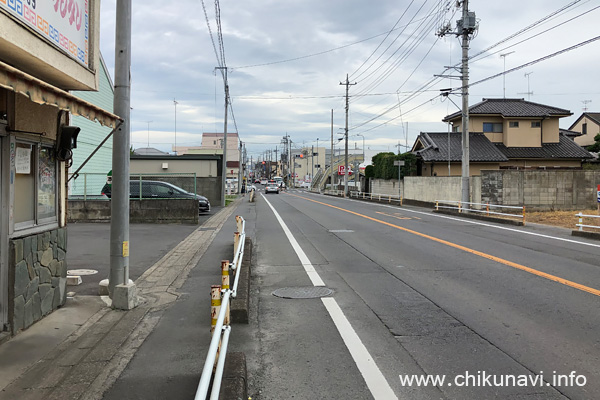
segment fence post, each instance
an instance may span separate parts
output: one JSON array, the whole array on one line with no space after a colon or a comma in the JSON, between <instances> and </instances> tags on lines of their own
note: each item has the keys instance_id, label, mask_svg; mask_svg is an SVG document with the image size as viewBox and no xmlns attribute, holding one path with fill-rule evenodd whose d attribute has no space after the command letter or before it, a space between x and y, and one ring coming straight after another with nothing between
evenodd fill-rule
<instances>
[{"instance_id":1,"label":"fence post","mask_svg":"<svg viewBox=\"0 0 600 400\"><path fill-rule=\"evenodd\" d=\"M234 235L234 258L237 251L241 234L239 233L241 232L235 232Z\"/></svg>"},{"instance_id":2,"label":"fence post","mask_svg":"<svg viewBox=\"0 0 600 400\"><path fill-rule=\"evenodd\" d=\"M436 210L437 211L439 211L439 201L436 200L435 204Z\"/></svg>"},{"instance_id":3,"label":"fence post","mask_svg":"<svg viewBox=\"0 0 600 400\"><path fill-rule=\"evenodd\" d=\"M526 209L524 205L523 208L523 214L522 212L523 219L523 223L525 226L526 218Z\"/></svg>"},{"instance_id":4,"label":"fence post","mask_svg":"<svg viewBox=\"0 0 600 400\"><path fill-rule=\"evenodd\" d=\"M400 205L403 206L403 196L401 196L400 199Z\"/></svg>"},{"instance_id":5,"label":"fence post","mask_svg":"<svg viewBox=\"0 0 600 400\"><path fill-rule=\"evenodd\" d=\"M487 214L485 215L489 216L489 203L490 202L486 203L486 210Z\"/></svg>"},{"instance_id":6,"label":"fence post","mask_svg":"<svg viewBox=\"0 0 600 400\"><path fill-rule=\"evenodd\" d=\"M580 213L575 215L579 217L579 231L583 231L583 225L582 227L583 221L583 216L582 212L578 212Z\"/></svg>"},{"instance_id":7,"label":"fence post","mask_svg":"<svg viewBox=\"0 0 600 400\"><path fill-rule=\"evenodd\" d=\"M391 195L388 195L388 203L391 203Z\"/></svg>"},{"instance_id":8,"label":"fence post","mask_svg":"<svg viewBox=\"0 0 600 400\"><path fill-rule=\"evenodd\" d=\"M461 213L462 211L461 203L459 200L458 205L458 212Z\"/></svg>"},{"instance_id":9,"label":"fence post","mask_svg":"<svg viewBox=\"0 0 600 400\"><path fill-rule=\"evenodd\" d=\"M84 173L84 201L88 200L87 199L87 173Z\"/></svg>"}]
</instances>

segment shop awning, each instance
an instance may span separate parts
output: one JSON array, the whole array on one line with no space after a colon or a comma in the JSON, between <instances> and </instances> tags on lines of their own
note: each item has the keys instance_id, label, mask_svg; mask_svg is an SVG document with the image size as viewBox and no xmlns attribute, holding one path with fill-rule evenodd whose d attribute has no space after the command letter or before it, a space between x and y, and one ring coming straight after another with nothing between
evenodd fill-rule
<instances>
[{"instance_id":1,"label":"shop awning","mask_svg":"<svg viewBox=\"0 0 600 400\"><path fill-rule=\"evenodd\" d=\"M39 104L55 106L62 110L70 112L71 114L83 117L114 129L122 118L95 105L80 99L69 93L23 72L0 61L0 87L10 90L28 97L32 101Z\"/></svg>"}]
</instances>

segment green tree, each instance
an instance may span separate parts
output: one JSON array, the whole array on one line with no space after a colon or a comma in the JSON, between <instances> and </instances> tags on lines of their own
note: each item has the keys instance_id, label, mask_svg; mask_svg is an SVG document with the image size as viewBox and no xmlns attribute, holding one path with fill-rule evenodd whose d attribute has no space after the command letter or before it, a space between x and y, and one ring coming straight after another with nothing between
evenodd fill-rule
<instances>
[{"instance_id":1,"label":"green tree","mask_svg":"<svg viewBox=\"0 0 600 400\"><path fill-rule=\"evenodd\" d=\"M589 151L596 152L600 152L600 134L598 134L594 137L595 143L587 147L588 152Z\"/></svg>"}]
</instances>

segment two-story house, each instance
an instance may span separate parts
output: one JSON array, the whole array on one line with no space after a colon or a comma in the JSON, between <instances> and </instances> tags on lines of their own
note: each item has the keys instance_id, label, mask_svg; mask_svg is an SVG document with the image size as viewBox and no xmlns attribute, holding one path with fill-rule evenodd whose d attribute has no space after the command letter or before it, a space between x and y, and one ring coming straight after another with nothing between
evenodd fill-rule
<instances>
[{"instance_id":1,"label":"two-story house","mask_svg":"<svg viewBox=\"0 0 600 400\"><path fill-rule=\"evenodd\" d=\"M559 128L559 119L573 114L568 110L527 101L523 99L502 99L485 99L469 108L469 145L470 175L479 175L482 169L581 168L581 161L593 156L570 139ZM418 175L427 176L457 176L461 174L462 151L462 112L457 112L446 117L442 120L450 124L449 132L421 133L413 146L412 151L418 156Z\"/></svg>"},{"instance_id":2,"label":"two-story house","mask_svg":"<svg viewBox=\"0 0 600 400\"><path fill-rule=\"evenodd\" d=\"M594 144L596 135L600 134L600 113L594 112L593 113L585 112L569 127L569 131L579 132L581 134L573 139L579 146L589 146Z\"/></svg>"}]
</instances>

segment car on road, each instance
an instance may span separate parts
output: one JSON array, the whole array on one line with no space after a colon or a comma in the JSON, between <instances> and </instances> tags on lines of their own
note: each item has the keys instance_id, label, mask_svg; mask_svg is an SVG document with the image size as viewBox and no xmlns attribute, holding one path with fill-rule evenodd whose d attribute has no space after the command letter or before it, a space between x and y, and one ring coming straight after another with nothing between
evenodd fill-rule
<instances>
[{"instance_id":1,"label":"car on road","mask_svg":"<svg viewBox=\"0 0 600 400\"><path fill-rule=\"evenodd\" d=\"M183 199L196 198L199 203L199 212L206 212L210 211L210 203L207 198L198 194L191 193L179 187L167 182L157 181L141 181L130 181L130 199ZM102 194L111 199L111 184L106 183L102 190Z\"/></svg>"},{"instance_id":2,"label":"car on road","mask_svg":"<svg viewBox=\"0 0 600 400\"><path fill-rule=\"evenodd\" d=\"M261 180L259 179L255 179L254 182L256 184L260 184L261 182Z\"/></svg>"},{"instance_id":3,"label":"car on road","mask_svg":"<svg viewBox=\"0 0 600 400\"><path fill-rule=\"evenodd\" d=\"M311 187L311 182L307 182L303 181L301 183L300 181L299 187L302 188L306 188L310 189Z\"/></svg>"},{"instance_id":4,"label":"car on road","mask_svg":"<svg viewBox=\"0 0 600 400\"><path fill-rule=\"evenodd\" d=\"M280 188L278 184L275 180L270 180L266 185L265 190L265 194L272 192L279 193Z\"/></svg>"},{"instance_id":5,"label":"car on road","mask_svg":"<svg viewBox=\"0 0 600 400\"><path fill-rule=\"evenodd\" d=\"M260 184L263 185L267 185L268 181L267 179L261 179Z\"/></svg>"}]
</instances>

